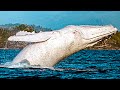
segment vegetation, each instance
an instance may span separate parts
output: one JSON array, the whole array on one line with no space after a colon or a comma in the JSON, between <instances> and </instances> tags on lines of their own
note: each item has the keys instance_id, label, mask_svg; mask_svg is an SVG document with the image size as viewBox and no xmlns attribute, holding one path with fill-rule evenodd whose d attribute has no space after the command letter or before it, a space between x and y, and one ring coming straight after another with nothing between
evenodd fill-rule
<instances>
[{"instance_id":1,"label":"vegetation","mask_svg":"<svg viewBox=\"0 0 120 90\"><path fill-rule=\"evenodd\" d=\"M15 35L18 31L24 31L31 32L35 31L37 33L41 31L51 31L53 30L48 28L44 28L41 26L30 25L24 24L20 24L16 23L18 24L12 24L0 25L0 48L4 48L7 40L9 36L10 37L11 35ZM91 47L85 48L88 49L120 49L120 32L117 32L116 34L103 38L102 40L95 45ZM16 43L15 41L14 43L10 43L8 44L9 48L15 48L17 47L21 48L25 47L26 43L24 42L25 43L21 42L23 43L18 42ZM16 44L16 47L15 46Z\"/></svg>"},{"instance_id":2,"label":"vegetation","mask_svg":"<svg viewBox=\"0 0 120 90\"><path fill-rule=\"evenodd\" d=\"M19 31L24 31L31 32L35 31L37 33L41 31L52 31L52 29L46 28L44 28L40 26L30 25L24 24L20 24L16 23L18 24L12 24L0 25L0 48L3 48L5 45L8 38L9 37L12 35L14 35Z\"/></svg>"},{"instance_id":3,"label":"vegetation","mask_svg":"<svg viewBox=\"0 0 120 90\"><path fill-rule=\"evenodd\" d=\"M7 40L9 36L13 35L18 31L16 30L10 31L6 29L0 28L0 48L4 47Z\"/></svg>"},{"instance_id":4,"label":"vegetation","mask_svg":"<svg viewBox=\"0 0 120 90\"><path fill-rule=\"evenodd\" d=\"M112 45L120 48L120 32L117 32L116 34L111 37L111 39L108 39L108 43Z\"/></svg>"},{"instance_id":5,"label":"vegetation","mask_svg":"<svg viewBox=\"0 0 120 90\"><path fill-rule=\"evenodd\" d=\"M100 42L95 45L91 47L85 49L120 49L120 32L116 32L116 34L103 38Z\"/></svg>"},{"instance_id":6,"label":"vegetation","mask_svg":"<svg viewBox=\"0 0 120 90\"><path fill-rule=\"evenodd\" d=\"M32 32L35 31L33 27L31 26L29 26L25 24L21 24L21 25L15 27L15 29L22 31Z\"/></svg>"}]
</instances>

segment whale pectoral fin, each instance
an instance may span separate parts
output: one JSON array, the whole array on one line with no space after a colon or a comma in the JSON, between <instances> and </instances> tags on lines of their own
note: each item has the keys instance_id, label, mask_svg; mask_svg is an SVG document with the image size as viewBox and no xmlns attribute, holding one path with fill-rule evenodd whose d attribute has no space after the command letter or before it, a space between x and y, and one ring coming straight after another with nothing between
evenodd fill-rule
<instances>
[{"instance_id":1,"label":"whale pectoral fin","mask_svg":"<svg viewBox=\"0 0 120 90\"><path fill-rule=\"evenodd\" d=\"M18 35L10 36L8 39L8 41L17 41L30 42L44 42L51 38L52 34L51 32L41 32L43 33L38 33L30 35Z\"/></svg>"}]
</instances>

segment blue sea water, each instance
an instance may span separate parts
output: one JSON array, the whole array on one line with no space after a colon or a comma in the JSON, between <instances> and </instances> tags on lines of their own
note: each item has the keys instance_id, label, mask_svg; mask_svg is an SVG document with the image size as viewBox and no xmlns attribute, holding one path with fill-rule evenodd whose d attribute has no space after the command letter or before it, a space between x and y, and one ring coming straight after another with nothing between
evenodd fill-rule
<instances>
[{"instance_id":1,"label":"blue sea water","mask_svg":"<svg viewBox=\"0 0 120 90\"><path fill-rule=\"evenodd\" d=\"M120 79L120 50L82 50L66 58L62 61L57 64L52 68L12 68L0 67L0 78L7 79L24 79L28 78L47 79ZM5 64L11 62L14 58L21 50L17 49L1 49L0 52L0 64Z\"/></svg>"}]
</instances>

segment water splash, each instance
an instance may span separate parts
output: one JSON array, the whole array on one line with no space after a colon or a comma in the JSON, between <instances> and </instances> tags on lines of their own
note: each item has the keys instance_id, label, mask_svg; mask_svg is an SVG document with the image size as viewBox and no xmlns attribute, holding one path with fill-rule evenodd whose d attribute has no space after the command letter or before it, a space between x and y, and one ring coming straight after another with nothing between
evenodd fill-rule
<instances>
[{"instance_id":1,"label":"water splash","mask_svg":"<svg viewBox=\"0 0 120 90\"><path fill-rule=\"evenodd\" d=\"M29 68L30 67L28 63L24 62L26 63L22 63L12 64L12 62L6 62L5 64L1 64L0 67L7 68Z\"/></svg>"},{"instance_id":2,"label":"water splash","mask_svg":"<svg viewBox=\"0 0 120 90\"><path fill-rule=\"evenodd\" d=\"M39 65L30 65L30 63L26 60L22 60L24 61L14 64L11 62L7 62L3 64L0 65L0 68L16 68L29 69L42 69L56 71L61 72L65 71L63 72L78 72L76 73L85 72L95 72L100 70L96 68L82 68L84 69L76 68L64 68L60 67L62 68L52 67L42 67Z\"/></svg>"},{"instance_id":3,"label":"water splash","mask_svg":"<svg viewBox=\"0 0 120 90\"><path fill-rule=\"evenodd\" d=\"M7 47L8 43L8 39L5 44L4 49L9 49Z\"/></svg>"},{"instance_id":4,"label":"water splash","mask_svg":"<svg viewBox=\"0 0 120 90\"><path fill-rule=\"evenodd\" d=\"M30 69L47 69L55 71L61 71L59 72L64 71L73 71L82 72L86 72L99 71L96 69L89 69L91 68L83 69L69 68L63 68L49 67L42 67L38 65L30 65L29 63L25 62L21 62L16 64L12 64L12 62L6 62L5 64L1 65L0 66L2 68L20 68L27 69L25 68Z\"/></svg>"}]
</instances>

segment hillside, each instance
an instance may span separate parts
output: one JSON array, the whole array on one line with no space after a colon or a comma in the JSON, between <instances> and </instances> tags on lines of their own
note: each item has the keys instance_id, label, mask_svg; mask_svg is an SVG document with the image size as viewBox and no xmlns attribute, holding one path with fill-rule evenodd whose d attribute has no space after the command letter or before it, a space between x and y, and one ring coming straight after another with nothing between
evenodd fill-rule
<instances>
[{"instance_id":1,"label":"hillside","mask_svg":"<svg viewBox=\"0 0 120 90\"><path fill-rule=\"evenodd\" d=\"M91 47L85 49L99 49L97 50L101 49L105 49L118 50L120 49L120 32L116 32L116 34L103 38L102 40L95 45Z\"/></svg>"},{"instance_id":2,"label":"hillside","mask_svg":"<svg viewBox=\"0 0 120 90\"><path fill-rule=\"evenodd\" d=\"M10 42L7 41L8 37L9 37L16 34L17 32L22 31L32 32L35 31L37 33L41 31L50 31L52 30L48 28L44 28L40 26L31 25L23 24L9 24L5 25L0 25L0 48L7 48L5 47L10 48L21 48L25 47L28 43L22 42L12 42L8 41Z\"/></svg>"},{"instance_id":3,"label":"hillside","mask_svg":"<svg viewBox=\"0 0 120 90\"><path fill-rule=\"evenodd\" d=\"M30 26L32 25L22 24L10 24L9 26L8 24L6 29L6 26L6 25L0 25L0 48L7 48L5 47L10 48L22 48L29 44L30 43L20 42L12 42L8 41L10 42L7 41L8 37L12 36L10 35L14 35L19 31L26 31L30 32L35 31L37 33L40 31L52 31L51 29L40 27L42 26L36 26L34 25ZM118 49L116 50L120 49L120 32L116 32L116 34L103 38L102 40L95 45L91 47L85 48L88 50L98 49L96 50L104 49L113 49L111 50Z\"/></svg>"}]
</instances>

